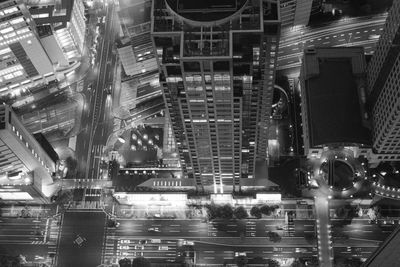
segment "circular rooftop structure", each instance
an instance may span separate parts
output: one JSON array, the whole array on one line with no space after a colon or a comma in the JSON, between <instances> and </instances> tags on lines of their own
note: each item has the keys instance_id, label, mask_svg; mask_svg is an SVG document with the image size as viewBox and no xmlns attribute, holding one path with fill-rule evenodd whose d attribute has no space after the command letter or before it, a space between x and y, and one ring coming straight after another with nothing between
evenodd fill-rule
<instances>
[{"instance_id":1,"label":"circular rooftop structure","mask_svg":"<svg viewBox=\"0 0 400 267\"><path fill-rule=\"evenodd\" d=\"M195 23L199 23L203 24L206 22L212 22L215 24L219 24L224 22L234 15L240 13L245 6L248 0L217 0L219 1L211 0L165 0L166 5L169 11L180 17L185 21L191 24Z\"/></svg>"},{"instance_id":2,"label":"circular rooftop structure","mask_svg":"<svg viewBox=\"0 0 400 267\"><path fill-rule=\"evenodd\" d=\"M323 162L320 167L320 171L324 174L323 175L329 186L332 186L332 189L339 190L344 190L353 187L354 177L355 179L355 173L353 168L347 161L339 159L336 159Z\"/></svg>"}]
</instances>

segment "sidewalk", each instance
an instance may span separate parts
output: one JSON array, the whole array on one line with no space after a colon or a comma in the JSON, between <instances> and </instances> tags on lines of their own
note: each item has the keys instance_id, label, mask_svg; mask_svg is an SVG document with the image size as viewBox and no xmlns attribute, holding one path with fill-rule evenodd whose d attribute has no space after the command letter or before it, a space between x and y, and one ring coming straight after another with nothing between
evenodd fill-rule
<instances>
[{"instance_id":1,"label":"sidewalk","mask_svg":"<svg viewBox=\"0 0 400 267\"><path fill-rule=\"evenodd\" d=\"M313 247L316 245L316 241L311 244L303 237L282 237L282 240L279 242L274 242L270 241L265 237L256 237L246 238L234 237L230 238L224 237L193 237L191 240L201 243L219 245L229 246L252 247L258 247L273 246L286 247L284 246L292 247L295 245L301 247Z\"/></svg>"},{"instance_id":2,"label":"sidewalk","mask_svg":"<svg viewBox=\"0 0 400 267\"><path fill-rule=\"evenodd\" d=\"M4 206L0 208L0 211L1 217L8 217L15 218L19 217L28 218L35 218L46 217L51 216L51 211L50 207L45 208L47 207L36 205L37 206L17 205L12 205L8 206Z\"/></svg>"}]
</instances>

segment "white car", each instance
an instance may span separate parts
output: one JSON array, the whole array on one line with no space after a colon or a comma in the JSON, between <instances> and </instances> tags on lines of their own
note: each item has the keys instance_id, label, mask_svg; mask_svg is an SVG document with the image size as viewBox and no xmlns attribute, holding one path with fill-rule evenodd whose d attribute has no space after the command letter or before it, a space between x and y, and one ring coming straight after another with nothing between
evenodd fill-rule
<instances>
[{"instance_id":1,"label":"white car","mask_svg":"<svg viewBox=\"0 0 400 267\"><path fill-rule=\"evenodd\" d=\"M129 248L129 246L127 245L120 245L119 248L121 250L128 250Z\"/></svg>"},{"instance_id":2,"label":"white car","mask_svg":"<svg viewBox=\"0 0 400 267\"><path fill-rule=\"evenodd\" d=\"M147 229L149 230L147 231L152 232L160 232L160 229L157 227L152 227Z\"/></svg>"},{"instance_id":3,"label":"white car","mask_svg":"<svg viewBox=\"0 0 400 267\"><path fill-rule=\"evenodd\" d=\"M119 243L124 244L130 244L130 240L124 239L123 239L119 241L121 242Z\"/></svg>"},{"instance_id":4,"label":"white car","mask_svg":"<svg viewBox=\"0 0 400 267\"><path fill-rule=\"evenodd\" d=\"M246 256L246 253L244 252L235 252L235 257L244 256Z\"/></svg>"}]
</instances>

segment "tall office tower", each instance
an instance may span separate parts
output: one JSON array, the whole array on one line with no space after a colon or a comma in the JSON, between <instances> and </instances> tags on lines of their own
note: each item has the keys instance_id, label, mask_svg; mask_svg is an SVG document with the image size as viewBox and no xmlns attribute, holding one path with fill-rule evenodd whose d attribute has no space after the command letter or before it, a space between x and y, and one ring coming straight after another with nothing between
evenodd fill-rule
<instances>
[{"instance_id":1,"label":"tall office tower","mask_svg":"<svg viewBox=\"0 0 400 267\"><path fill-rule=\"evenodd\" d=\"M321 4L321 0L280 0L280 11L282 27L305 26L308 24L309 20L312 10L318 8Z\"/></svg>"},{"instance_id":2,"label":"tall office tower","mask_svg":"<svg viewBox=\"0 0 400 267\"><path fill-rule=\"evenodd\" d=\"M54 75L52 63L43 48L35 31L35 25L29 13L24 4L16 1L1 1L0 4L0 90L0 96L10 94L19 96L20 90L31 85L40 80L55 79Z\"/></svg>"},{"instance_id":3,"label":"tall office tower","mask_svg":"<svg viewBox=\"0 0 400 267\"><path fill-rule=\"evenodd\" d=\"M367 72L368 94L368 101L371 111L373 126L373 143L374 153L378 155L378 159L386 161L400 160L400 1L393 1L393 4L389 12L384 29L377 44L376 50L369 64Z\"/></svg>"},{"instance_id":4,"label":"tall office tower","mask_svg":"<svg viewBox=\"0 0 400 267\"><path fill-rule=\"evenodd\" d=\"M154 0L152 8L152 35L160 71L160 81L180 156L182 168L187 177L195 179L197 189L219 193L227 193L240 190L241 178L254 178L255 163L257 159L267 160L267 139L272 100L279 35L280 30L278 2L265 0L234 0L214 1L168 0Z\"/></svg>"},{"instance_id":5,"label":"tall office tower","mask_svg":"<svg viewBox=\"0 0 400 267\"><path fill-rule=\"evenodd\" d=\"M84 14L84 6L82 0L24 0L25 3L37 26L37 30L39 34L41 42L52 61L58 67L64 67L68 66L69 62L79 60L83 53L86 30L86 26Z\"/></svg>"},{"instance_id":6,"label":"tall office tower","mask_svg":"<svg viewBox=\"0 0 400 267\"><path fill-rule=\"evenodd\" d=\"M42 203L47 202L49 197L57 190L57 185L53 183L52 175L55 171L55 167L58 157L47 142L43 142L42 135L39 141L29 133L18 119L15 113L7 105L0 105L0 197L1 201L23 201L38 202Z\"/></svg>"}]
</instances>

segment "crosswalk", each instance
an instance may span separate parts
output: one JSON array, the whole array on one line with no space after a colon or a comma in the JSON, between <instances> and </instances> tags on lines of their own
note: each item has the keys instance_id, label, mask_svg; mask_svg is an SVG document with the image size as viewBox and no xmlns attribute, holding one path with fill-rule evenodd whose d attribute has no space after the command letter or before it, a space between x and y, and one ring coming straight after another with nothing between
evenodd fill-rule
<instances>
[{"instance_id":1,"label":"crosswalk","mask_svg":"<svg viewBox=\"0 0 400 267\"><path fill-rule=\"evenodd\" d=\"M246 237L255 237L256 235L256 224L258 224L254 221L248 221L247 220L245 228L246 227L245 233L246 231Z\"/></svg>"},{"instance_id":2,"label":"crosswalk","mask_svg":"<svg viewBox=\"0 0 400 267\"><path fill-rule=\"evenodd\" d=\"M217 228L211 223L208 223L208 236L217 236L217 232L218 232Z\"/></svg>"},{"instance_id":3,"label":"crosswalk","mask_svg":"<svg viewBox=\"0 0 400 267\"><path fill-rule=\"evenodd\" d=\"M116 263L118 260L117 241L115 237L115 229L113 228L107 228L106 226L105 233L106 233L105 238L105 245L103 246L102 257L102 263L105 264L109 264Z\"/></svg>"},{"instance_id":4,"label":"crosswalk","mask_svg":"<svg viewBox=\"0 0 400 267\"><path fill-rule=\"evenodd\" d=\"M49 242L41 240L42 241L32 241L31 244L40 245L44 245L49 244Z\"/></svg>"},{"instance_id":5,"label":"crosswalk","mask_svg":"<svg viewBox=\"0 0 400 267\"><path fill-rule=\"evenodd\" d=\"M59 219L51 219L49 223L48 231L47 236L47 240L48 240L54 243L57 243L59 237L60 231L60 224Z\"/></svg>"}]
</instances>

